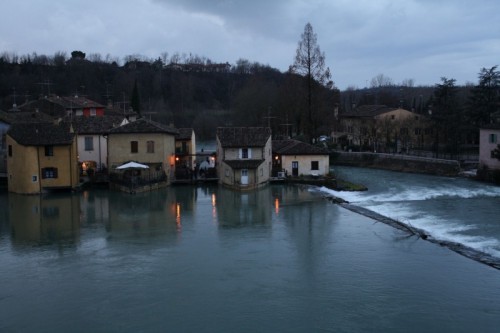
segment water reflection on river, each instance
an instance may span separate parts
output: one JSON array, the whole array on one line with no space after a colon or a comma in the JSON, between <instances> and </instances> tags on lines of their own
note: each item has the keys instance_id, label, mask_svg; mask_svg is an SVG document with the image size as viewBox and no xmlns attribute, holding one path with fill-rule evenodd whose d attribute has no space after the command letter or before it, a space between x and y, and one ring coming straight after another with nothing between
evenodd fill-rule
<instances>
[{"instance_id":1,"label":"water reflection on river","mask_svg":"<svg viewBox=\"0 0 500 333\"><path fill-rule=\"evenodd\" d=\"M493 332L500 323L500 284L497 272L447 250L417 239L408 239L400 232L334 205L306 187L272 185L256 191L241 193L215 186L199 187L175 187L134 195L103 190L95 190L74 194L55 194L44 196L0 195L1 220L0 225L0 332L6 332L286 332L313 332L318 331L373 332L470 331Z\"/></svg>"}]
</instances>

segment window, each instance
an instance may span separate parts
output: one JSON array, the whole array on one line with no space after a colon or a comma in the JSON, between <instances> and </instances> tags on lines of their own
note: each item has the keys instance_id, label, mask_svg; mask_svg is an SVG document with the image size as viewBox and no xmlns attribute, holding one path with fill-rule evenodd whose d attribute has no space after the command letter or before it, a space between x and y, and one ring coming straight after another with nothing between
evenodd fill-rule
<instances>
[{"instance_id":1,"label":"window","mask_svg":"<svg viewBox=\"0 0 500 333\"><path fill-rule=\"evenodd\" d=\"M154 153L154 141L147 141L147 153Z\"/></svg>"},{"instance_id":2,"label":"window","mask_svg":"<svg viewBox=\"0 0 500 333\"><path fill-rule=\"evenodd\" d=\"M47 168L42 168L42 179L58 178L58 172L57 168L49 167Z\"/></svg>"},{"instance_id":3,"label":"window","mask_svg":"<svg viewBox=\"0 0 500 333\"><path fill-rule=\"evenodd\" d=\"M493 134L493 133L489 135L489 143L497 143L497 134Z\"/></svg>"},{"instance_id":4,"label":"window","mask_svg":"<svg viewBox=\"0 0 500 333\"><path fill-rule=\"evenodd\" d=\"M12 157L12 145L9 145L8 148L8 156L11 157Z\"/></svg>"},{"instance_id":5,"label":"window","mask_svg":"<svg viewBox=\"0 0 500 333\"><path fill-rule=\"evenodd\" d=\"M251 149L247 148L244 148L240 149L240 158L243 159L247 159L251 158Z\"/></svg>"},{"instance_id":6,"label":"window","mask_svg":"<svg viewBox=\"0 0 500 333\"><path fill-rule=\"evenodd\" d=\"M32 175L32 182L37 182L38 180L38 179L37 175Z\"/></svg>"},{"instance_id":7,"label":"window","mask_svg":"<svg viewBox=\"0 0 500 333\"><path fill-rule=\"evenodd\" d=\"M53 207L43 207L42 210L42 215L47 218L52 218L59 217L59 207L57 207L51 206Z\"/></svg>"},{"instance_id":8,"label":"window","mask_svg":"<svg viewBox=\"0 0 500 333\"><path fill-rule=\"evenodd\" d=\"M131 153L138 153L138 141L132 141L130 142L131 144Z\"/></svg>"},{"instance_id":9,"label":"window","mask_svg":"<svg viewBox=\"0 0 500 333\"><path fill-rule=\"evenodd\" d=\"M53 146L46 146L44 147L45 149L45 156L54 156Z\"/></svg>"},{"instance_id":10,"label":"window","mask_svg":"<svg viewBox=\"0 0 500 333\"><path fill-rule=\"evenodd\" d=\"M415 135L421 135L422 133L422 132L421 128L415 128Z\"/></svg>"},{"instance_id":11,"label":"window","mask_svg":"<svg viewBox=\"0 0 500 333\"><path fill-rule=\"evenodd\" d=\"M95 108L91 108L90 111L90 116L96 116L96 109Z\"/></svg>"},{"instance_id":12,"label":"window","mask_svg":"<svg viewBox=\"0 0 500 333\"><path fill-rule=\"evenodd\" d=\"M92 151L94 150L93 143L93 137L85 137L85 151Z\"/></svg>"},{"instance_id":13,"label":"window","mask_svg":"<svg viewBox=\"0 0 500 333\"><path fill-rule=\"evenodd\" d=\"M311 161L311 170L317 170L315 171L319 170L319 162L317 161Z\"/></svg>"},{"instance_id":14,"label":"window","mask_svg":"<svg viewBox=\"0 0 500 333\"><path fill-rule=\"evenodd\" d=\"M391 115L391 120L394 120L395 119L395 115Z\"/></svg>"}]
</instances>

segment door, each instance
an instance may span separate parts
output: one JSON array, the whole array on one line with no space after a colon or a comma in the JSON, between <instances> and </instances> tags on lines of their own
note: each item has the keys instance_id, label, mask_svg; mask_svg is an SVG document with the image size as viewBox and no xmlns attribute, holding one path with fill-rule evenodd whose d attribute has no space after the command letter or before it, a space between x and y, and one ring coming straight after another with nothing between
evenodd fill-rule
<instances>
[{"instance_id":1,"label":"door","mask_svg":"<svg viewBox=\"0 0 500 333\"><path fill-rule=\"evenodd\" d=\"M294 177L298 177L299 173L298 170L299 172L298 168L299 170L299 165L298 161L292 161L292 176Z\"/></svg>"},{"instance_id":2,"label":"door","mask_svg":"<svg viewBox=\"0 0 500 333\"><path fill-rule=\"evenodd\" d=\"M242 169L241 172L241 185L248 185L248 169Z\"/></svg>"}]
</instances>

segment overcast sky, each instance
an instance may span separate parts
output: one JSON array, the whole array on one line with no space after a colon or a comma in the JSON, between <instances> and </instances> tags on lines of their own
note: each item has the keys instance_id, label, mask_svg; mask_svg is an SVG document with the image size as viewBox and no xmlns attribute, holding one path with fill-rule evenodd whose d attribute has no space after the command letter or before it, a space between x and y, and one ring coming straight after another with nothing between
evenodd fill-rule
<instances>
[{"instance_id":1,"label":"overcast sky","mask_svg":"<svg viewBox=\"0 0 500 333\"><path fill-rule=\"evenodd\" d=\"M234 63L241 58L268 65L285 72L293 62L297 44L307 22L311 23L332 74L335 85L342 90L349 86L366 87L377 74L382 74L399 83L406 79L413 79L416 85L433 85L439 83L441 77L454 78L459 85L469 82L476 83L479 69L500 65L500 1L494 0L228 0L2 0L0 26L0 51L24 55L34 52L51 56L61 51L69 55L74 50L122 58L128 55L140 55L150 58L158 58L163 53L194 54L207 57L213 61Z\"/></svg>"}]
</instances>

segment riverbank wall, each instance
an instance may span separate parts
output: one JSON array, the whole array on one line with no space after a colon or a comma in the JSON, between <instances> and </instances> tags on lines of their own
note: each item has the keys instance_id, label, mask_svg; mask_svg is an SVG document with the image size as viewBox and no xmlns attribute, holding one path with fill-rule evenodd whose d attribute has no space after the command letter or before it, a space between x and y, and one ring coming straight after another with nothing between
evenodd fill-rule
<instances>
[{"instance_id":1,"label":"riverbank wall","mask_svg":"<svg viewBox=\"0 0 500 333\"><path fill-rule=\"evenodd\" d=\"M331 165L353 166L388 170L404 172L420 173L444 176L458 176L461 170L459 162L455 160L447 160L421 157L398 154L384 154L364 152L351 152L335 151L330 154L330 159Z\"/></svg>"}]
</instances>

